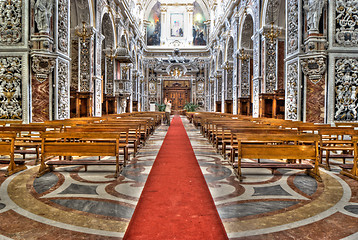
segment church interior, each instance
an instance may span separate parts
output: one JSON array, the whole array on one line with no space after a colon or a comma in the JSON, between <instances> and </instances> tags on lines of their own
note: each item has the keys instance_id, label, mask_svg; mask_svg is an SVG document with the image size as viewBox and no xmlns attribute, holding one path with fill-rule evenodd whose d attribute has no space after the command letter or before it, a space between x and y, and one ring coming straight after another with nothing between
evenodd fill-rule
<instances>
[{"instance_id":1,"label":"church interior","mask_svg":"<svg viewBox=\"0 0 358 240\"><path fill-rule=\"evenodd\" d=\"M210 239L214 240L265 239L358 239L358 1L352 0L6 0L0 0L0 239L28 240L37 239L119 239L127 240Z\"/></svg>"}]
</instances>

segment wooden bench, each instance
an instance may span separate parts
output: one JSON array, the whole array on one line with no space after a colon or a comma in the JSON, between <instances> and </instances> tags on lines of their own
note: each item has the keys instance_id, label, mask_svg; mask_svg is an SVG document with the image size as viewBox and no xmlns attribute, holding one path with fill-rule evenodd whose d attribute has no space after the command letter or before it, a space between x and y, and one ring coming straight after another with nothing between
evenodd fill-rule
<instances>
[{"instance_id":1,"label":"wooden bench","mask_svg":"<svg viewBox=\"0 0 358 240\"><path fill-rule=\"evenodd\" d=\"M354 149L352 138L353 134L354 135L358 133L353 128L347 127L349 128L343 127L330 127L332 128L319 129L319 135L321 136L320 147L320 164L328 170L331 170L329 159L332 158L343 158L343 164L345 164L346 158L353 158L353 154L352 152ZM342 154L330 154L335 151L342 151ZM323 164L323 158L327 159L326 160L326 164ZM327 153L324 155L323 153Z\"/></svg>"},{"instance_id":2,"label":"wooden bench","mask_svg":"<svg viewBox=\"0 0 358 240\"><path fill-rule=\"evenodd\" d=\"M226 144L230 144L230 155L229 162L233 164L234 164L235 160L235 156L237 155L239 146L238 144L238 140L237 136L244 135L252 135L254 136L259 135L257 136L265 135L269 136L276 135L297 135L297 131L292 130L288 129L284 129L272 128L272 126L263 126L259 128L234 128L230 129L231 133L230 143L226 143Z\"/></svg>"},{"instance_id":3,"label":"wooden bench","mask_svg":"<svg viewBox=\"0 0 358 240\"><path fill-rule=\"evenodd\" d=\"M289 134L243 134L241 133L236 135L238 142L238 155L237 174L240 181L243 179L242 172L242 168L250 167L263 168L261 167L274 169L281 168L306 169L306 173L316 179L317 181L321 181L319 170L319 151L318 146L320 139L320 135L310 134L305 135ZM254 162L250 163L242 162L242 158L253 159L273 159L277 160L298 159L306 159L313 160L314 164L291 163L287 164L287 162L267 163L260 163Z\"/></svg>"},{"instance_id":4,"label":"wooden bench","mask_svg":"<svg viewBox=\"0 0 358 240\"><path fill-rule=\"evenodd\" d=\"M16 124L16 125L7 126L3 127L0 128L0 133L3 132L12 132L16 133L15 150L15 154L22 154L24 159L26 154L35 154L36 156L36 164L39 160L40 156L40 152L41 140L40 135L41 133L46 131L47 127L43 125L20 124Z\"/></svg>"},{"instance_id":5,"label":"wooden bench","mask_svg":"<svg viewBox=\"0 0 358 240\"><path fill-rule=\"evenodd\" d=\"M353 145L354 149L353 163L351 164L341 164L340 166L342 169L340 173L341 174L349 177L353 179L358 180L358 135L353 135L351 140L352 140Z\"/></svg>"},{"instance_id":6,"label":"wooden bench","mask_svg":"<svg viewBox=\"0 0 358 240\"><path fill-rule=\"evenodd\" d=\"M1 132L0 135L0 155L3 156L9 156L9 159L0 159L0 163L5 164L9 164L8 168L7 169L6 176L9 176L20 171L27 169L26 165L24 160L15 160L15 145L16 133L5 132Z\"/></svg>"},{"instance_id":7,"label":"wooden bench","mask_svg":"<svg viewBox=\"0 0 358 240\"><path fill-rule=\"evenodd\" d=\"M125 142L125 143L133 145L132 150L133 148L133 156L136 156L137 150L138 152L139 138L139 134L138 125L134 125L126 124L125 125L119 124L111 124L99 123L101 124L80 125L73 127L66 127L63 132L98 132L100 133L105 132L109 132L121 134L121 137L120 142ZM128 159L129 161L129 157L128 155Z\"/></svg>"},{"instance_id":8,"label":"wooden bench","mask_svg":"<svg viewBox=\"0 0 358 240\"><path fill-rule=\"evenodd\" d=\"M56 133L46 132L41 134L42 141L41 150L41 163L38 175L38 177L52 170L54 165L107 165L111 164L116 166L115 177L119 177L121 166L126 166L128 159L128 142L121 143L121 133L115 133L101 132L99 135L98 132L74 132ZM77 160L58 160L60 161L51 160L46 162L47 157L60 156L66 157L79 156L79 157L86 156L113 156L117 159L115 161ZM119 162L120 149L123 149L123 163ZM129 138L127 134L125 138Z\"/></svg>"}]
</instances>

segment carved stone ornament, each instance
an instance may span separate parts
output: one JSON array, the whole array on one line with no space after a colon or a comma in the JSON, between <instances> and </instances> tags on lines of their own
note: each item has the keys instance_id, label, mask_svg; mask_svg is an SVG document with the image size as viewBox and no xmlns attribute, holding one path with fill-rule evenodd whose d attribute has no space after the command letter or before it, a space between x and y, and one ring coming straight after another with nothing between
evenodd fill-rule
<instances>
[{"instance_id":1,"label":"carved stone ornament","mask_svg":"<svg viewBox=\"0 0 358 240\"><path fill-rule=\"evenodd\" d=\"M58 24L59 24L58 29L58 45L59 49L62 53L67 54L68 50L68 40L69 36L68 32L68 19L69 21L68 12L68 0L59 0L58 4L59 14L58 19L59 17Z\"/></svg>"},{"instance_id":2,"label":"carved stone ornament","mask_svg":"<svg viewBox=\"0 0 358 240\"><path fill-rule=\"evenodd\" d=\"M37 0L34 7L35 21L37 25L37 28L40 33L48 33L50 32L51 18L52 17L53 1L51 0Z\"/></svg>"},{"instance_id":3,"label":"carved stone ornament","mask_svg":"<svg viewBox=\"0 0 358 240\"><path fill-rule=\"evenodd\" d=\"M298 120L298 68L298 62L294 62L287 65L287 79L286 90L287 94L286 99L286 118L290 120Z\"/></svg>"},{"instance_id":4,"label":"carved stone ornament","mask_svg":"<svg viewBox=\"0 0 358 240\"><path fill-rule=\"evenodd\" d=\"M20 42L22 35L22 0L10 0L8 1L1 1L0 4L0 44L5 45L12 45Z\"/></svg>"},{"instance_id":5,"label":"carved stone ornament","mask_svg":"<svg viewBox=\"0 0 358 240\"><path fill-rule=\"evenodd\" d=\"M315 84L319 82L322 78L322 77L326 70L326 60L324 57L320 57L318 58L314 58L304 59L301 64L303 73L307 76L311 82Z\"/></svg>"},{"instance_id":6,"label":"carved stone ornament","mask_svg":"<svg viewBox=\"0 0 358 240\"><path fill-rule=\"evenodd\" d=\"M59 65L58 72L59 70L58 87L58 119L66 119L70 117L69 114L69 105L70 107L69 100L69 63L66 61L61 60L60 62L59 60Z\"/></svg>"},{"instance_id":7,"label":"carved stone ornament","mask_svg":"<svg viewBox=\"0 0 358 240\"><path fill-rule=\"evenodd\" d=\"M287 17L288 24L287 31L288 40L287 43L287 54L291 54L295 53L298 49L298 22L298 16L299 16L298 12L299 7L298 6L298 1L296 0L291 0L287 2L287 12L288 10Z\"/></svg>"},{"instance_id":8,"label":"carved stone ornament","mask_svg":"<svg viewBox=\"0 0 358 240\"><path fill-rule=\"evenodd\" d=\"M358 116L357 112L358 104L357 98L358 90L358 84L356 80L358 77L358 58L337 58L335 61L335 107L334 120L339 121L358 121Z\"/></svg>"},{"instance_id":9,"label":"carved stone ornament","mask_svg":"<svg viewBox=\"0 0 358 240\"><path fill-rule=\"evenodd\" d=\"M335 26L335 39L338 46L350 47L354 47L358 46L358 5L356 0L337 0L335 8L335 22L334 20Z\"/></svg>"},{"instance_id":10,"label":"carved stone ornament","mask_svg":"<svg viewBox=\"0 0 358 240\"><path fill-rule=\"evenodd\" d=\"M39 56L34 56L32 59L32 69L36 75L36 79L41 83L47 80L49 76L49 74L51 74L54 68L55 64L55 60L54 58Z\"/></svg>"},{"instance_id":11,"label":"carved stone ornament","mask_svg":"<svg viewBox=\"0 0 358 240\"><path fill-rule=\"evenodd\" d=\"M0 119L23 119L22 102L22 57L4 57L0 57Z\"/></svg>"},{"instance_id":12,"label":"carved stone ornament","mask_svg":"<svg viewBox=\"0 0 358 240\"><path fill-rule=\"evenodd\" d=\"M306 13L306 17L308 29L309 33L318 33L319 31L318 26L319 28L319 22L322 14L322 10L324 6L325 2L325 0L306 0L304 1L304 5L303 7Z\"/></svg>"}]
</instances>

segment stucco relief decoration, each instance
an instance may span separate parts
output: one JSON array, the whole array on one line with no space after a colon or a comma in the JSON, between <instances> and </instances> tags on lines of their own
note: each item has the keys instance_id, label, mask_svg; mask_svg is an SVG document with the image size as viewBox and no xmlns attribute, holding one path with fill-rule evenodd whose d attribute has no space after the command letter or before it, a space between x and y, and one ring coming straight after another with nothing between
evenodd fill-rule
<instances>
[{"instance_id":1,"label":"stucco relief decoration","mask_svg":"<svg viewBox=\"0 0 358 240\"><path fill-rule=\"evenodd\" d=\"M335 36L336 42L339 46L343 46L354 47L358 46L358 4L356 0L336 0L336 11L335 22L336 26L335 27L336 31Z\"/></svg>"},{"instance_id":2,"label":"stucco relief decoration","mask_svg":"<svg viewBox=\"0 0 358 240\"><path fill-rule=\"evenodd\" d=\"M96 116L100 116L102 111L102 100L101 102L102 94L102 80L100 79L96 79L95 82L96 86L95 90L96 88L96 95L95 93L96 97Z\"/></svg>"},{"instance_id":3,"label":"stucco relief decoration","mask_svg":"<svg viewBox=\"0 0 358 240\"><path fill-rule=\"evenodd\" d=\"M296 0L289 0L291 1L287 1L288 17L288 27L287 31L288 31L287 35L288 37L287 46L287 50L288 54L291 54L297 51L298 49L298 1Z\"/></svg>"},{"instance_id":4,"label":"stucco relief decoration","mask_svg":"<svg viewBox=\"0 0 358 240\"><path fill-rule=\"evenodd\" d=\"M287 72L287 85L286 89L287 93L286 102L286 118L290 120L298 120L298 116L297 113L298 109L297 105L298 97L298 64L299 63L295 62L290 64L287 67L288 71Z\"/></svg>"},{"instance_id":5,"label":"stucco relief decoration","mask_svg":"<svg viewBox=\"0 0 358 240\"><path fill-rule=\"evenodd\" d=\"M326 62L325 58L321 57L319 58L314 58L304 59L301 64L303 73L307 76L310 81L315 84L317 83L321 80L323 75L326 71Z\"/></svg>"},{"instance_id":6,"label":"stucco relief decoration","mask_svg":"<svg viewBox=\"0 0 358 240\"><path fill-rule=\"evenodd\" d=\"M253 115L254 117L258 117L259 115L259 104L258 102L260 90L260 85L258 80L254 80L253 83L253 97L254 101L253 108Z\"/></svg>"},{"instance_id":7,"label":"stucco relief decoration","mask_svg":"<svg viewBox=\"0 0 358 240\"><path fill-rule=\"evenodd\" d=\"M357 113L358 104L357 100L358 86L358 59L336 59L335 66L335 109L334 120L339 121L354 121L358 120Z\"/></svg>"},{"instance_id":8,"label":"stucco relief decoration","mask_svg":"<svg viewBox=\"0 0 358 240\"><path fill-rule=\"evenodd\" d=\"M72 68L71 73L71 86L70 84L71 90L77 91L78 89L78 54L79 56L78 47L78 39L72 39L71 50Z\"/></svg>"},{"instance_id":9,"label":"stucco relief decoration","mask_svg":"<svg viewBox=\"0 0 358 240\"><path fill-rule=\"evenodd\" d=\"M22 39L22 0L0 0L0 45L11 45L19 43Z\"/></svg>"},{"instance_id":10,"label":"stucco relief decoration","mask_svg":"<svg viewBox=\"0 0 358 240\"><path fill-rule=\"evenodd\" d=\"M52 17L53 1L51 0L37 0L34 6L34 10L35 20L38 32L47 34L50 32L51 18Z\"/></svg>"},{"instance_id":11,"label":"stucco relief decoration","mask_svg":"<svg viewBox=\"0 0 358 240\"><path fill-rule=\"evenodd\" d=\"M223 91L222 87L223 89L222 85L223 81L222 80L222 76L217 76L218 85L217 89L218 93L218 98L221 99L222 95L222 89Z\"/></svg>"},{"instance_id":12,"label":"stucco relief decoration","mask_svg":"<svg viewBox=\"0 0 358 240\"><path fill-rule=\"evenodd\" d=\"M244 59L246 60L241 60L241 97L249 97L250 93L250 78L249 59Z\"/></svg>"},{"instance_id":13,"label":"stucco relief decoration","mask_svg":"<svg viewBox=\"0 0 358 240\"><path fill-rule=\"evenodd\" d=\"M55 62L54 58L51 58L39 56L34 56L32 60L32 70L34 71L37 81L39 81L41 83L47 80L52 72L54 68L55 64Z\"/></svg>"},{"instance_id":14,"label":"stucco relief decoration","mask_svg":"<svg viewBox=\"0 0 358 240\"><path fill-rule=\"evenodd\" d=\"M232 100L233 94L233 69L232 67L227 70L227 98L228 100Z\"/></svg>"},{"instance_id":15,"label":"stucco relief decoration","mask_svg":"<svg viewBox=\"0 0 358 240\"><path fill-rule=\"evenodd\" d=\"M63 53L67 54L68 50L68 23L69 25L68 18L68 0L59 0L58 5L58 13L59 11L58 20L58 44L59 50Z\"/></svg>"},{"instance_id":16,"label":"stucco relief decoration","mask_svg":"<svg viewBox=\"0 0 358 240\"><path fill-rule=\"evenodd\" d=\"M80 91L83 92L90 92L90 75L91 71L90 66L90 59L91 55L90 50L90 40L86 38L86 42L81 45L80 60L81 58L80 67L79 65L80 71Z\"/></svg>"},{"instance_id":17,"label":"stucco relief decoration","mask_svg":"<svg viewBox=\"0 0 358 240\"><path fill-rule=\"evenodd\" d=\"M69 63L65 61L60 60L59 63L58 76L59 74L58 83L58 119L67 119L70 117L69 114Z\"/></svg>"},{"instance_id":18,"label":"stucco relief decoration","mask_svg":"<svg viewBox=\"0 0 358 240\"><path fill-rule=\"evenodd\" d=\"M265 83L266 93L273 93L276 88L277 79L276 72L277 65L276 62L276 42L275 40L272 44L269 40L266 40L266 61L265 65L266 69L265 68L266 76Z\"/></svg>"},{"instance_id":19,"label":"stucco relief decoration","mask_svg":"<svg viewBox=\"0 0 358 240\"><path fill-rule=\"evenodd\" d=\"M305 11L306 15L307 25L309 34L310 33L319 33L319 22L322 14L322 10L324 6L325 2L325 0L304 0L304 4L303 7Z\"/></svg>"},{"instance_id":20,"label":"stucco relief decoration","mask_svg":"<svg viewBox=\"0 0 358 240\"><path fill-rule=\"evenodd\" d=\"M19 57L0 57L0 119L22 119L22 59Z\"/></svg>"},{"instance_id":21,"label":"stucco relief decoration","mask_svg":"<svg viewBox=\"0 0 358 240\"><path fill-rule=\"evenodd\" d=\"M107 75L106 92L107 94L112 95L114 94L114 65L112 60L111 62L111 59L106 58L107 64Z\"/></svg>"}]
</instances>

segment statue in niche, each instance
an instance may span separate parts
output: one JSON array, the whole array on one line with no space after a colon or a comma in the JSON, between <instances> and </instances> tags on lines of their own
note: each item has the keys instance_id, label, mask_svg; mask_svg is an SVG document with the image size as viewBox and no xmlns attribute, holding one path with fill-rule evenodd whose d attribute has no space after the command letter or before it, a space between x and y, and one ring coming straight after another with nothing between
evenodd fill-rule
<instances>
[{"instance_id":1,"label":"statue in niche","mask_svg":"<svg viewBox=\"0 0 358 240\"><path fill-rule=\"evenodd\" d=\"M52 0L37 0L37 1L34 8L35 17L35 21L37 25L37 28L40 33L49 33L50 31L50 20L52 16L52 10L53 4Z\"/></svg>"},{"instance_id":2,"label":"statue in niche","mask_svg":"<svg viewBox=\"0 0 358 240\"><path fill-rule=\"evenodd\" d=\"M318 34L319 30L318 27L320 18L322 13L322 11L325 1L323 0L306 0L304 1L304 5L303 7L306 13L307 24L309 32L317 32Z\"/></svg>"}]
</instances>

